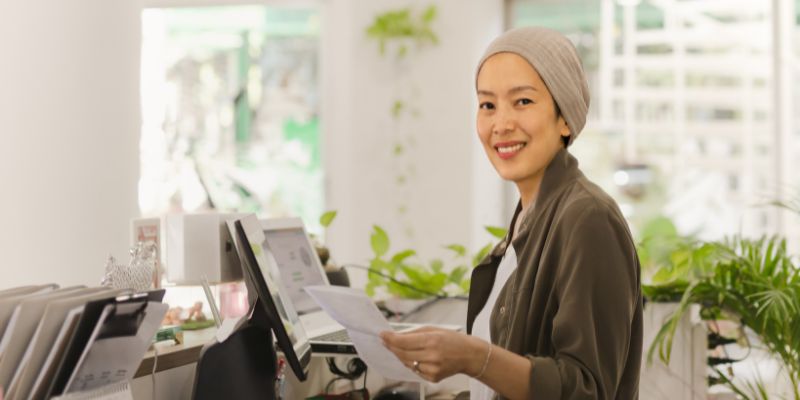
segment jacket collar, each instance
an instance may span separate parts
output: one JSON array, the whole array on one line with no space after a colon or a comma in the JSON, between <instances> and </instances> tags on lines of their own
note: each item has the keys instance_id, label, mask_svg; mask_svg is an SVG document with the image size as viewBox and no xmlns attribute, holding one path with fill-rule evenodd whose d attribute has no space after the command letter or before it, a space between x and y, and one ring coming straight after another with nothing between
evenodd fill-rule
<instances>
[{"instance_id":1,"label":"jacket collar","mask_svg":"<svg viewBox=\"0 0 800 400\"><path fill-rule=\"evenodd\" d=\"M521 233L528 230L533 222L543 209L547 209L549 205L565 187L569 186L575 179L582 175L578 167L578 161L565 149L561 149L554 157L546 169L535 201L535 206L528 209L522 219L518 232ZM521 211L521 203L518 203L516 214Z\"/></svg>"},{"instance_id":2,"label":"jacket collar","mask_svg":"<svg viewBox=\"0 0 800 400\"><path fill-rule=\"evenodd\" d=\"M561 149L554 157L546 169L533 207L528 208L523 215L521 201L518 202L509 230L505 238L492 250L491 254L496 257L503 257L515 224L521 223L514 241L519 237L526 236L537 216L555 199L562 190L582 174L579 169L577 159L565 149Z\"/></svg>"}]
</instances>

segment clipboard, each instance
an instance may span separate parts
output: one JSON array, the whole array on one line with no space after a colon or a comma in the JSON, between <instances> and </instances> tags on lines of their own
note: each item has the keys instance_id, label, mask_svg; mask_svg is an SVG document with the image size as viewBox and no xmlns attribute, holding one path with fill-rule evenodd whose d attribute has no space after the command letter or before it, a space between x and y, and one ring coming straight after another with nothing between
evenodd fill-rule
<instances>
[{"instance_id":1,"label":"clipboard","mask_svg":"<svg viewBox=\"0 0 800 400\"><path fill-rule=\"evenodd\" d=\"M103 334L102 338L110 338L114 332L130 332L130 330L114 327L103 328L104 322L108 317L112 309L116 310L119 305L121 314L111 320L116 321L123 317L121 321L126 322L145 321L137 318L124 320L124 315L136 310L147 311L149 304L159 305L153 307L154 313L151 318L157 317L156 330L168 306L160 303L164 295L164 289L143 293L109 298L88 302L84 307L83 313L66 347L63 357L58 364L57 371L46 393L46 398L64 394L74 375L79 373L80 363L88 358L93 344L98 338L102 330ZM146 346L139 356L139 359L146 351ZM163 310L156 310L156 308L163 308ZM108 311L107 306L112 306ZM136 368L138 364L131 368ZM157 315L160 311L161 315Z\"/></svg>"},{"instance_id":2,"label":"clipboard","mask_svg":"<svg viewBox=\"0 0 800 400\"><path fill-rule=\"evenodd\" d=\"M63 327L67 315L71 309L83 305L89 301L120 295L125 291L106 288L92 288L70 297L49 302L39 323L31 338L15 375L10 384L6 389L9 398L33 398L37 400L42 397L31 396L33 385L41 370L45 360L48 356L58 352L58 346L63 347L63 342L57 342L57 338Z\"/></svg>"}]
</instances>

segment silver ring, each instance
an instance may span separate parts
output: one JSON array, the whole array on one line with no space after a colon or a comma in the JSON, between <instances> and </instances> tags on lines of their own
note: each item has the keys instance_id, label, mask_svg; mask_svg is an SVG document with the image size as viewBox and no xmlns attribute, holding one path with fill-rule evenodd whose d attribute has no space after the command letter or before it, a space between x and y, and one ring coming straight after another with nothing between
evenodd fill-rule
<instances>
[{"instance_id":1,"label":"silver ring","mask_svg":"<svg viewBox=\"0 0 800 400\"><path fill-rule=\"evenodd\" d=\"M420 373L421 372L419 368L420 364L420 362L415 360L414 362L413 360L413 369L416 373Z\"/></svg>"}]
</instances>

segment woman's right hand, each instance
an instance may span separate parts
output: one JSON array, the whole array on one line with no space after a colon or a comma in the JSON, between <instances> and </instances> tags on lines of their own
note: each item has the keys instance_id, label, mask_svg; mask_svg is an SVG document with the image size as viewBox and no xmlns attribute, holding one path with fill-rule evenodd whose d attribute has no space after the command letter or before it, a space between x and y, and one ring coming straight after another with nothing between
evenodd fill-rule
<instances>
[{"instance_id":1,"label":"woman's right hand","mask_svg":"<svg viewBox=\"0 0 800 400\"><path fill-rule=\"evenodd\" d=\"M450 376L461 373L473 376L480 372L489 348L489 344L481 339L455 331L431 327L424 327L413 331L400 333L386 331L381 333L384 345L391 351L410 369L427 380L434 382L438 382Z\"/></svg>"}]
</instances>

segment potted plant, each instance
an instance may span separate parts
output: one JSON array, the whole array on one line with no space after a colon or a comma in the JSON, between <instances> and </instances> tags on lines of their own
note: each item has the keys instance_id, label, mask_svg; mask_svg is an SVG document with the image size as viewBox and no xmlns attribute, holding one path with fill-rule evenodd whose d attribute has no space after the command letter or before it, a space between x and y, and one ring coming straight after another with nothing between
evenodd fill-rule
<instances>
[{"instance_id":1,"label":"potted plant","mask_svg":"<svg viewBox=\"0 0 800 400\"><path fill-rule=\"evenodd\" d=\"M684 238L676 242L653 277L653 283L643 287L646 297L652 300L679 300L677 305L658 331L648 351L649 361L656 352L664 362L669 363L673 342L678 325L694 304L699 306L701 319L708 321L728 321L739 327L736 337L726 338L712 328L711 336L718 343L737 341L746 348L761 347L778 360L791 385L793 399L800 400L800 296L800 269L787 250L785 239L775 236L752 239L736 236L722 241L705 243ZM723 383L740 397L765 399L769 396L762 382L734 380L731 368L725 370L722 366L738 360L721 357L710 357L708 361L712 372L709 383ZM652 253L644 250L643 259L648 260Z\"/></svg>"},{"instance_id":2,"label":"potted plant","mask_svg":"<svg viewBox=\"0 0 800 400\"><path fill-rule=\"evenodd\" d=\"M390 239L385 230L375 224L370 239L373 257L370 261L367 289L367 295L376 296L376 289L383 288L388 294L407 299L423 299L433 297L443 297L466 294L469 290L471 269L481 261L493 247L493 243L488 243L474 254L470 255L464 246L459 244L451 244L444 247L452 252L452 264L448 267L442 259L435 259L425 262L419 259L415 250L407 249L390 254ZM486 227L487 232L500 239L506 235L506 229L494 227Z\"/></svg>"}]
</instances>

